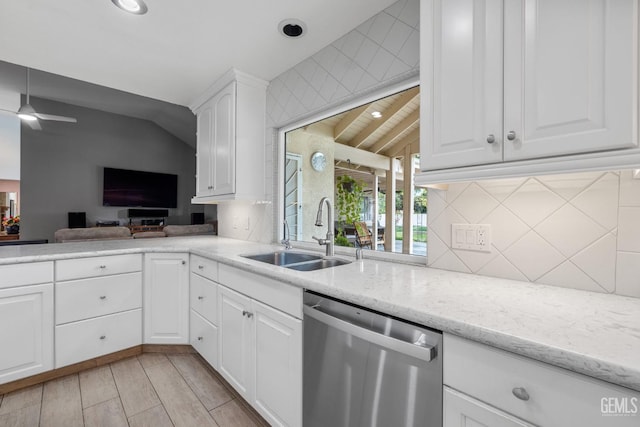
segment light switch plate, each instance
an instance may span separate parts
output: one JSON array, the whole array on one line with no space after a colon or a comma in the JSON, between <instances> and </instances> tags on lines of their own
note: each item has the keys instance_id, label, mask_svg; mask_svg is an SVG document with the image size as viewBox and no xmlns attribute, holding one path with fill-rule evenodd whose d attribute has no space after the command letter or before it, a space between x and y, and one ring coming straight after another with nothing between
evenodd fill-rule
<instances>
[{"instance_id":1,"label":"light switch plate","mask_svg":"<svg viewBox=\"0 0 640 427\"><path fill-rule=\"evenodd\" d=\"M492 242L491 237L491 224L452 224L451 235L451 247L454 249L460 249L485 252L491 252L491 246Z\"/></svg>"}]
</instances>

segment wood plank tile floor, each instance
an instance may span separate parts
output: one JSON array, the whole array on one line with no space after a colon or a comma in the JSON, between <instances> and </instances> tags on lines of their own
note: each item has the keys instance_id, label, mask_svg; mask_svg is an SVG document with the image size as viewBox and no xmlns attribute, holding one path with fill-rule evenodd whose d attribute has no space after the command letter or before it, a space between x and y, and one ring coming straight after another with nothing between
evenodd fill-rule
<instances>
[{"instance_id":1,"label":"wood plank tile floor","mask_svg":"<svg viewBox=\"0 0 640 427\"><path fill-rule=\"evenodd\" d=\"M190 426L247 427L268 425L195 354L144 353L137 356L19 390L0 397L0 427L59 427L94 426L117 427L124 426L139 427Z\"/></svg>"}]
</instances>

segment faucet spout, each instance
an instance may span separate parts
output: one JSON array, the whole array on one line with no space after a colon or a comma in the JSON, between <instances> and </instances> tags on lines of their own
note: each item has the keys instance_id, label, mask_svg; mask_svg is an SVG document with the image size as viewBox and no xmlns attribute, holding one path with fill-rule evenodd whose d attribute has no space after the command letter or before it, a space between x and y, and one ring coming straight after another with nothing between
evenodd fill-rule
<instances>
[{"instance_id":1,"label":"faucet spout","mask_svg":"<svg viewBox=\"0 0 640 427\"><path fill-rule=\"evenodd\" d=\"M324 239L315 238L320 245L326 245L326 256L334 256L334 237L333 226L334 228L333 219L333 209L330 201L328 197L323 197L320 202L318 208L317 216L315 225L319 227L323 225L322 219L323 209L323 205L326 204L327 206L327 229L326 238Z\"/></svg>"}]
</instances>

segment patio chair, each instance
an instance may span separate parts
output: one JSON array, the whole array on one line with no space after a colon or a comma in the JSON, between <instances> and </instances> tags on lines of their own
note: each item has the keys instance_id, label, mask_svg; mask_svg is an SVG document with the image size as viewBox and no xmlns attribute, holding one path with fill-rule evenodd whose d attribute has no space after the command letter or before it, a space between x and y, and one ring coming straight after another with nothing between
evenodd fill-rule
<instances>
[{"instance_id":1,"label":"patio chair","mask_svg":"<svg viewBox=\"0 0 640 427\"><path fill-rule=\"evenodd\" d=\"M357 246L363 248L368 247L371 249L373 249L372 235L365 222L359 221L361 222L354 222L354 225L356 233L356 240Z\"/></svg>"}]
</instances>

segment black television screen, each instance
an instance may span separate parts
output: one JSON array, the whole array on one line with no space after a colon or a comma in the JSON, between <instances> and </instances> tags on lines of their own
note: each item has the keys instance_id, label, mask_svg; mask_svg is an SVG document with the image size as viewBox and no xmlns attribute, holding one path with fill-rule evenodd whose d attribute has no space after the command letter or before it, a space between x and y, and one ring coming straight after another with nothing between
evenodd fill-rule
<instances>
[{"instance_id":1,"label":"black television screen","mask_svg":"<svg viewBox=\"0 0 640 427\"><path fill-rule=\"evenodd\" d=\"M136 207L177 208L177 184L178 176L173 174L157 173L104 167L103 206Z\"/></svg>"}]
</instances>

